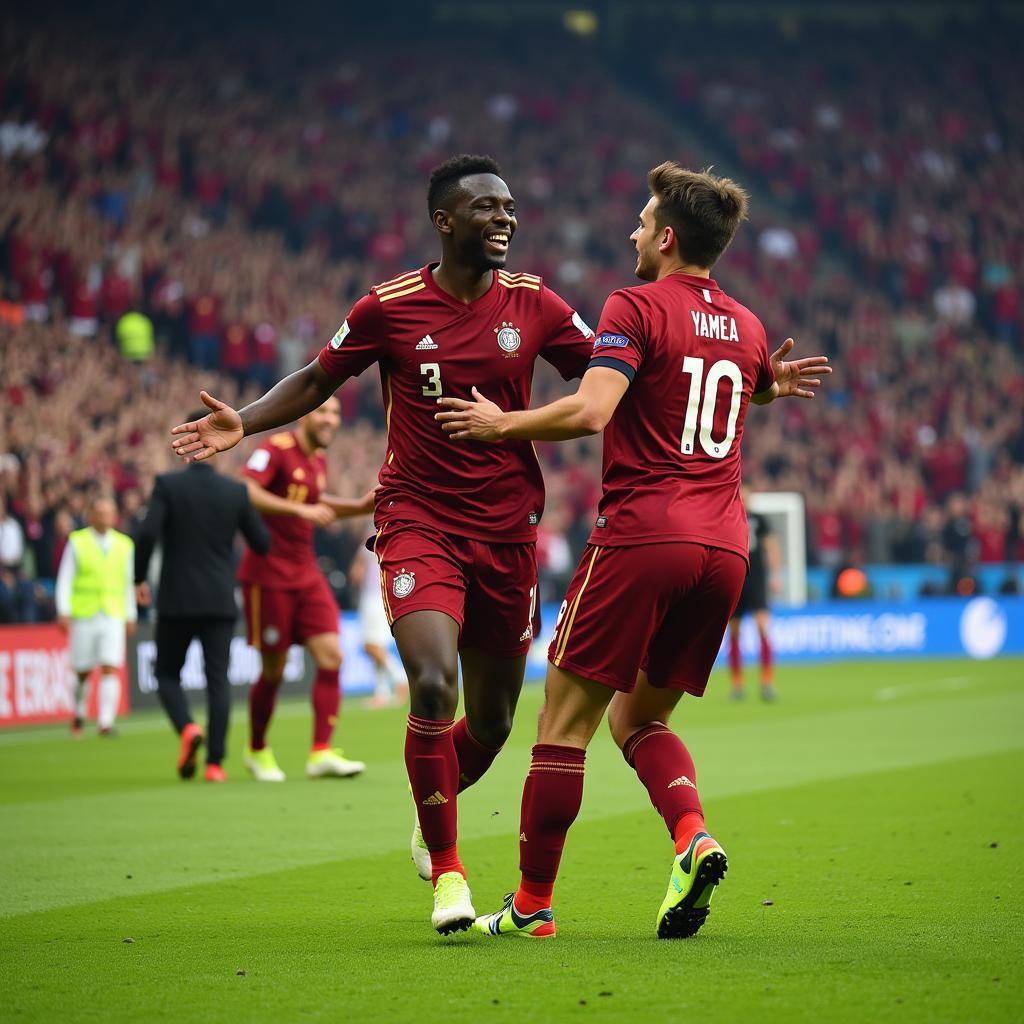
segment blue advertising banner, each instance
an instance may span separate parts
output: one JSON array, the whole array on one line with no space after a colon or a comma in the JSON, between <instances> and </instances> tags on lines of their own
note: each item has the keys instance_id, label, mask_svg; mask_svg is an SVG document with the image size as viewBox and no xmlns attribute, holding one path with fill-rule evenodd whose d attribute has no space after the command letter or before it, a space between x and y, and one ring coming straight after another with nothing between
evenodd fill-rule
<instances>
[{"instance_id":1,"label":"blue advertising banner","mask_svg":"<svg viewBox=\"0 0 1024 1024\"><path fill-rule=\"evenodd\" d=\"M799 609L780 609L772 614L770 633L777 661L794 661L943 656L987 659L1002 654L1024 654L1024 597L983 597L967 598L934 598L913 602L876 602L842 601L811 604ZM749 617L741 628L741 647L745 655L755 657L759 649L756 627Z\"/></svg>"},{"instance_id":2,"label":"blue advertising banner","mask_svg":"<svg viewBox=\"0 0 1024 1024\"><path fill-rule=\"evenodd\" d=\"M787 608L773 611L770 629L776 659L779 663L902 657L963 657L986 659L1001 655L1024 655L1024 596L990 597L935 598L912 602L877 602L843 601L814 603L799 609ZM343 634L346 660L345 689L370 690L370 664L358 644L358 624L355 617L343 616ZM546 671L546 655L559 609L553 604L542 608L543 629L528 655L527 678L540 680ZM741 646L745 659L756 659L760 648L754 621L748 617L741 626ZM717 663L725 664L725 645Z\"/></svg>"},{"instance_id":3,"label":"blue advertising banner","mask_svg":"<svg viewBox=\"0 0 1024 1024\"><path fill-rule=\"evenodd\" d=\"M770 630L777 663L904 657L965 657L983 659L1004 655L1024 655L1024 596L993 597L982 596L973 598L935 598L912 602L876 602L848 601L824 602L773 611ZM374 686L373 664L363 650L357 614L345 613L342 617L341 632L344 660L341 674L345 693L354 695L371 693ZM147 706L156 704L156 684L152 669L155 652L148 627L143 627L129 660L133 679L132 706ZM229 674L232 686L242 696L259 675L259 656L240 635L233 641ZM541 680L546 672L546 654L556 621L559 606L552 604L542 608L543 627L528 656L527 679ZM291 649L285 680L288 690L306 691L311 670L300 648ZM183 685L190 690L204 687L201 651L194 643L183 670ZM741 646L746 660L755 660L760 647L754 622L748 617L742 625ZM718 664L725 661L723 648Z\"/></svg>"}]
</instances>

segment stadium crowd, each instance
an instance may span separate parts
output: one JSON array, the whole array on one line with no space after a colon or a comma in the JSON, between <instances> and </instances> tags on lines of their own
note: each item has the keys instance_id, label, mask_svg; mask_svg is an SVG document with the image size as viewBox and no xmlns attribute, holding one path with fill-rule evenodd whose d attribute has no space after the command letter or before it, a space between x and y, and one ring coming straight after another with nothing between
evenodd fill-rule
<instances>
[{"instance_id":1,"label":"stadium crowd","mask_svg":"<svg viewBox=\"0 0 1024 1024\"><path fill-rule=\"evenodd\" d=\"M709 53L692 55L684 69L664 67L660 80L673 105L736 163L737 173L773 198L790 222L761 228L742 268L732 251L728 271L749 270L756 259L773 268L755 306L775 337L794 326L823 345L841 369L826 410L816 408L811 446L789 444L812 434L802 409L789 409L793 430L750 435L747 448L754 486L799 488L807 497L817 560L936 561L944 555L959 565L1020 558L1020 511L1024 503L1024 320L1020 303L1024 262L1024 118L1016 98L1024 82L1010 32L1001 32L987 20L977 26L955 23L924 35L891 24L838 32L833 24L807 25L796 39L780 32L769 47L774 59L749 60L727 70ZM765 26L739 32L731 45L764 53Z\"/></svg>"},{"instance_id":2,"label":"stadium crowd","mask_svg":"<svg viewBox=\"0 0 1024 1024\"><path fill-rule=\"evenodd\" d=\"M807 351L827 351L838 370L822 402L752 413L745 442L746 471L754 490L798 490L807 498L811 560L829 566L860 562L943 562L965 572L973 562L1020 558L1020 511L1024 503L1024 332L1020 296L1024 251L1024 116L1016 102L1022 73L1012 54L964 34L952 67L921 59L926 43L905 32L898 47L878 32L809 47L780 42L785 61L747 60L739 71L697 54L642 97L585 55L522 53L516 77L481 89L480 67L464 57L448 63L427 47L391 42L384 62L334 52L324 39L292 41L242 31L225 43L135 29L132 48L75 21L46 29L10 20L0 45L0 621L47 616L48 589L68 531L80 523L87 491L100 486L115 492L126 529L138 513L157 473L173 468L166 429L195 407L200 386L229 401L245 400L310 359L369 285L433 258L436 246L423 201L428 170L454 151L490 151L502 162L521 209L512 267L540 274L592 323L608 291L631 282L630 233L643 200L646 169L668 156L696 166L724 153L754 193L754 215L721 264L719 282L763 317L771 341L794 335ZM593 515L599 487L600 441L541 447L549 496L540 542L550 597L560 590ZM340 391L346 428L331 454L334 491L355 494L371 485L385 447L376 374L366 374ZM542 372L535 393L549 397L560 384ZM143 314L141 348L125 318ZM327 558L342 562L346 545L327 543Z\"/></svg>"}]
</instances>

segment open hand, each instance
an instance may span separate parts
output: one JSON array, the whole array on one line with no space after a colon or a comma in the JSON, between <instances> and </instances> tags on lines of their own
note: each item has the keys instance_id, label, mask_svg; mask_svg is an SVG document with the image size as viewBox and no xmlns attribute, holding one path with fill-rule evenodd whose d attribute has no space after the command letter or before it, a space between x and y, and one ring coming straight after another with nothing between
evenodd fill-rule
<instances>
[{"instance_id":1,"label":"open hand","mask_svg":"<svg viewBox=\"0 0 1024 1024\"><path fill-rule=\"evenodd\" d=\"M371 514L375 511L376 488L367 492L358 500L360 514L367 515Z\"/></svg>"},{"instance_id":2,"label":"open hand","mask_svg":"<svg viewBox=\"0 0 1024 1024\"><path fill-rule=\"evenodd\" d=\"M315 503L313 504L304 504L300 506L299 516L317 526L326 526L333 522L337 517L336 513L328 504L322 503Z\"/></svg>"},{"instance_id":3,"label":"open hand","mask_svg":"<svg viewBox=\"0 0 1024 1024\"><path fill-rule=\"evenodd\" d=\"M771 355L770 359L778 389L777 397L789 397L814 398L814 393L812 389L821 386L821 376L832 374L832 369L828 364L828 359L824 354L786 362L784 358L793 348L795 343L792 338L787 338L777 350Z\"/></svg>"},{"instance_id":4,"label":"open hand","mask_svg":"<svg viewBox=\"0 0 1024 1024\"><path fill-rule=\"evenodd\" d=\"M442 424L442 429L454 439L464 439L482 441L501 441L500 422L504 414L500 408L481 394L474 386L471 391L475 401L471 402L454 398L439 398L437 404L453 411L435 413L435 419Z\"/></svg>"},{"instance_id":5,"label":"open hand","mask_svg":"<svg viewBox=\"0 0 1024 1024\"><path fill-rule=\"evenodd\" d=\"M172 428L171 435L178 435L172 442L172 449L186 462L201 461L235 446L244 435L241 419L237 411L209 395L206 391L201 391L200 397L211 413L199 420L180 424Z\"/></svg>"}]
</instances>

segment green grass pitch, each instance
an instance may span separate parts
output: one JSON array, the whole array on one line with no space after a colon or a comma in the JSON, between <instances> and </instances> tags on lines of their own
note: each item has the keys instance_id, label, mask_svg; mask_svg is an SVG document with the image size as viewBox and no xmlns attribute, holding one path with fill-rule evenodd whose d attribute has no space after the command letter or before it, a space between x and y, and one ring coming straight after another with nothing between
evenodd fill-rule
<instances>
[{"instance_id":1,"label":"green grass pitch","mask_svg":"<svg viewBox=\"0 0 1024 1024\"><path fill-rule=\"evenodd\" d=\"M639 784L602 730L590 751L583 811L567 843L555 905L560 935L553 941L493 940L472 933L443 940L430 929L430 888L416 877L407 853L411 811L402 762L403 712L369 710L353 700L342 714L345 750L370 764L363 779L306 781L302 773L310 718L304 702L283 705L270 735L289 782L257 786L242 770L243 716L236 708L227 787L174 778L176 743L161 716L143 714L125 721L119 740L74 742L59 728L0 734L0 1017L7 1021L260 1022L671 1020L900 1021L1021 1021L1024 996L1024 660L868 663L782 669L778 705L728 702L725 677L716 676L704 701L683 700L676 723L695 755L708 824L730 855L730 869L703 930L694 939L667 943L654 938L655 914L667 883L672 845ZM490 774L460 800L461 848L479 912L493 909L516 882L518 799L533 737L540 687L526 689L514 735Z\"/></svg>"}]
</instances>

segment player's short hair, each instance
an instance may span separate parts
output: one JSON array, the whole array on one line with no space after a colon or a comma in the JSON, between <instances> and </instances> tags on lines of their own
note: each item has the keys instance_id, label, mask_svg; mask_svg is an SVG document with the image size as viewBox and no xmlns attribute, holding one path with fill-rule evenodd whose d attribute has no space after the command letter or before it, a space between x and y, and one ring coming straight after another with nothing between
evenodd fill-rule
<instances>
[{"instance_id":1,"label":"player's short hair","mask_svg":"<svg viewBox=\"0 0 1024 1024\"><path fill-rule=\"evenodd\" d=\"M493 174L501 177L500 167L494 159L486 155L460 154L450 158L434 168L430 176L427 196L428 208L428 215L432 217L435 211L445 207L456 196L462 178L477 174Z\"/></svg>"},{"instance_id":2,"label":"player's short hair","mask_svg":"<svg viewBox=\"0 0 1024 1024\"><path fill-rule=\"evenodd\" d=\"M685 169L672 161L666 161L650 170L648 180L651 192L658 200L655 216L656 227L670 226L675 230L681 255L688 263L703 268L711 268L730 244L740 224L748 215L748 193L732 179L718 177L710 173L710 169L700 172Z\"/></svg>"}]
</instances>

